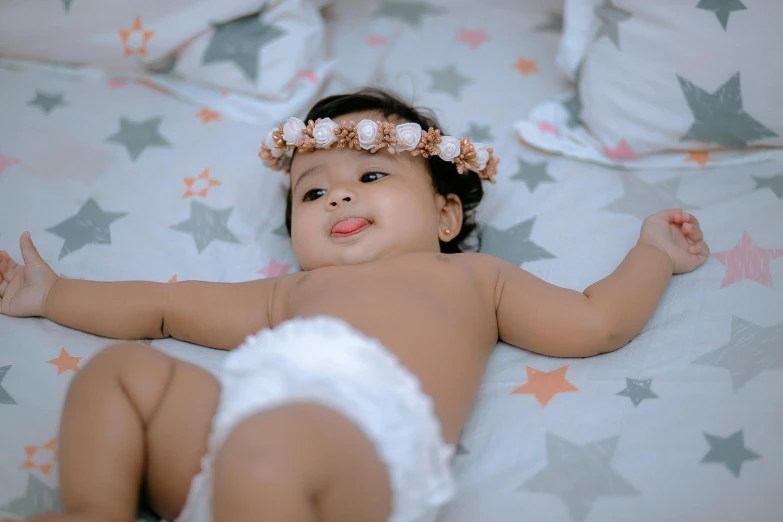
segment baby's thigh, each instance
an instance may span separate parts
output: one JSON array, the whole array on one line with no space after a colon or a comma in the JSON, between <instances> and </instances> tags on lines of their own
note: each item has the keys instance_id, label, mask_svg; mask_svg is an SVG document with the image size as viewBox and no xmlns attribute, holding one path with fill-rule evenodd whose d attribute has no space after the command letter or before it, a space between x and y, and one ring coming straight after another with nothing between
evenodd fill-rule
<instances>
[{"instance_id":1,"label":"baby's thigh","mask_svg":"<svg viewBox=\"0 0 783 522\"><path fill-rule=\"evenodd\" d=\"M150 348L150 356L168 367L167 383L146 424L146 498L161 516L167 515L171 518L179 512L185 504L192 480L199 473L201 459L207 450L207 441L219 400L220 386L214 375L199 366L174 358ZM139 367L137 376L149 372L149 368Z\"/></svg>"}]
</instances>

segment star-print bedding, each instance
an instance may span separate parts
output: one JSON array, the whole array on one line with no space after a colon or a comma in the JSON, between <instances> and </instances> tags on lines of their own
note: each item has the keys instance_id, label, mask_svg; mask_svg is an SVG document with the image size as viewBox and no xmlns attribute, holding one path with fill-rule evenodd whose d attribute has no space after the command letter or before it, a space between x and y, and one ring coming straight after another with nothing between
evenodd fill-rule
<instances>
[{"instance_id":1,"label":"star-print bedding","mask_svg":"<svg viewBox=\"0 0 783 522\"><path fill-rule=\"evenodd\" d=\"M634 168L698 165L706 160L714 164L754 163L768 159L783 161L783 73L783 67L770 65L762 50L780 48L781 39L778 27L783 19L783 4L777 0L672 0L665 2L636 2L632 0L567 0L564 12L564 31L554 63L574 83L573 91L538 104L527 117L515 125L519 135L531 145L581 159Z\"/></svg>"},{"instance_id":2,"label":"star-print bedding","mask_svg":"<svg viewBox=\"0 0 783 522\"><path fill-rule=\"evenodd\" d=\"M630 344L617 352L587 359L553 359L499 343L490 360L480 392L453 459L459 494L441 513L439 522L596 521L780 521L783 511L780 483L783 461L783 163L766 160L734 166L699 160L692 168L628 170L546 154L521 142L513 126L537 105L570 90L554 66L561 20L546 1L446 2L334 2L324 13L335 67L324 92L338 92L365 84L382 85L436 111L448 132L492 144L501 160L497 184L489 186L478 214L483 238L482 251L497 255L552 283L580 290L611 272L635 242L643 217L666 207L684 207L699 217L713 255L694 273L674 277L653 319ZM254 99L199 90L153 75L142 77L0 59L0 247L17 255L20 232L30 230L41 253L63 277L103 280L142 279L163 282L191 279L237 281L274 276L298 270L283 225L285 179L265 169L256 156L257 145L273 121L263 120L264 108ZM37 319L0 318L0 514L24 516L59 508L57 428L67 387L86 362L111 341ZM165 352L215 370L226 353L168 339L150 342ZM141 519L156 520L152 513L140 512Z\"/></svg>"}]
</instances>

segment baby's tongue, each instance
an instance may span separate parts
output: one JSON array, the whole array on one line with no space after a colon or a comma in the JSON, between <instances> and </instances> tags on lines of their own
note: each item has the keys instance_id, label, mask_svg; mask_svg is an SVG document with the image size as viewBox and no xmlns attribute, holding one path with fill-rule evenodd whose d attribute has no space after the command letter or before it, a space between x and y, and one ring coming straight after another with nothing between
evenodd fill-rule
<instances>
[{"instance_id":1,"label":"baby's tongue","mask_svg":"<svg viewBox=\"0 0 783 522\"><path fill-rule=\"evenodd\" d=\"M333 227L332 232L334 233L343 234L350 233L364 226L369 223L366 219L362 218L349 218L338 223Z\"/></svg>"}]
</instances>

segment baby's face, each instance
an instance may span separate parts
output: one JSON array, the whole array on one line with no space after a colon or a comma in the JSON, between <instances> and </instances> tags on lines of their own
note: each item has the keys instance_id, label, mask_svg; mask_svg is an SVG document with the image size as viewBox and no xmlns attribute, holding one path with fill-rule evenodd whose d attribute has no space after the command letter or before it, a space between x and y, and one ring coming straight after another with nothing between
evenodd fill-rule
<instances>
[{"instance_id":1,"label":"baby's face","mask_svg":"<svg viewBox=\"0 0 783 522\"><path fill-rule=\"evenodd\" d=\"M292 219L291 234L294 253L303 271L329 266L355 264L402 254L423 251L439 252L439 233L444 198L436 193L424 159L406 152L392 155L385 151L374 153L334 147L330 149L295 154L290 173L292 193ZM336 122L365 119L385 119L376 113L351 113L335 118Z\"/></svg>"}]
</instances>

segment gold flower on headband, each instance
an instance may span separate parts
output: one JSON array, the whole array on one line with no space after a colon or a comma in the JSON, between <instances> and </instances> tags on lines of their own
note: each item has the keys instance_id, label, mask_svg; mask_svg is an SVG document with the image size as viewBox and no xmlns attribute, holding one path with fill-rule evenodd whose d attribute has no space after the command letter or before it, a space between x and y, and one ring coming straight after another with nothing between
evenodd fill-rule
<instances>
[{"instance_id":1,"label":"gold flower on headband","mask_svg":"<svg viewBox=\"0 0 783 522\"><path fill-rule=\"evenodd\" d=\"M260 146L259 156L269 168L277 171L281 170L288 174L294 150L309 152L317 149L328 150L333 146L368 151L373 154L381 150L386 150L391 154L406 152L426 158L437 156L444 160L455 164L459 175L471 170L478 173L480 179L495 183L498 159L493 156L493 150L480 143L473 143L466 137L461 140L451 136L441 136L439 130L432 128L424 131L418 123L407 123L396 125L390 122L364 119L357 123L342 121L339 125L329 118L310 120L307 124L293 116L268 134Z\"/></svg>"}]
</instances>

